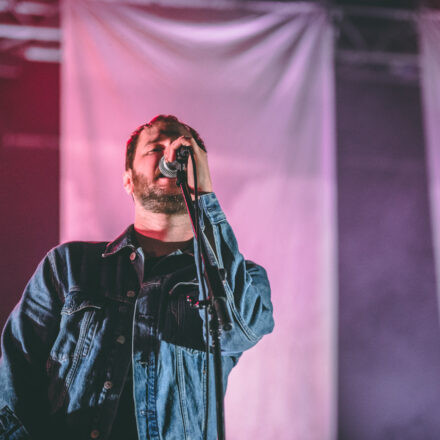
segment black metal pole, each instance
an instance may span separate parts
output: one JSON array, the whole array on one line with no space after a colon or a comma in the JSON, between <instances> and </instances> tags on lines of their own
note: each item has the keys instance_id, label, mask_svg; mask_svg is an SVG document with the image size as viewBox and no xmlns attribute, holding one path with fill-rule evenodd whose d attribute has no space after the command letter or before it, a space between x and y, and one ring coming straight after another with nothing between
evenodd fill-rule
<instances>
[{"instance_id":1,"label":"black metal pole","mask_svg":"<svg viewBox=\"0 0 440 440\"><path fill-rule=\"evenodd\" d=\"M216 318L216 314L214 310L210 323L210 328L213 342L214 352L214 374L215 378L216 400L217 431L217 436L218 440L225 440L225 429L224 406L223 381L222 364L220 334L219 322Z\"/></svg>"},{"instance_id":2,"label":"black metal pole","mask_svg":"<svg viewBox=\"0 0 440 440\"><path fill-rule=\"evenodd\" d=\"M194 206L189 191L187 183L186 169L182 166L177 173L177 184L181 189L192 224L195 239L200 243L201 255L203 266L203 273L208 290L208 294L209 310L211 317L209 325L213 341L214 355L214 369L216 396L217 436L218 440L225 440L224 399L221 348L220 336L222 330L229 331L232 327L232 321L227 303L224 285L224 277L220 272L219 268L211 263L209 259L207 245L202 236L198 237L196 223L198 220L195 216Z\"/></svg>"}]
</instances>

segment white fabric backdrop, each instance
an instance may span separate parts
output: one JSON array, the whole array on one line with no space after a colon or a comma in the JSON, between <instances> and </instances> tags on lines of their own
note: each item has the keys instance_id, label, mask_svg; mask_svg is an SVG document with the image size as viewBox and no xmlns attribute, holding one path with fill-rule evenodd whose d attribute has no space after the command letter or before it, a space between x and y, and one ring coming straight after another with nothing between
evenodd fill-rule
<instances>
[{"instance_id":1,"label":"white fabric backdrop","mask_svg":"<svg viewBox=\"0 0 440 440\"><path fill-rule=\"evenodd\" d=\"M421 43L421 53L420 57L421 67L421 77L423 97L423 104L426 144L426 155L428 174L428 181L431 211L431 218L437 281L438 297L440 300L440 12L426 11L420 15L419 27L419 31Z\"/></svg>"},{"instance_id":2,"label":"white fabric backdrop","mask_svg":"<svg viewBox=\"0 0 440 440\"><path fill-rule=\"evenodd\" d=\"M132 222L132 205L121 186L125 142L132 130L158 113L174 114L198 130L207 144L215 191L236 234L242 253L267 268L272 285L276 327L273 333L244 355L231 375L226 401L228 439L272 439L325 440L335 438L336 343L335 318L336 288L335 221L333 37L326 13L315 4L231 2L222 1L144 2L65 0L63 8L64 55L62 70L61 237L63 241L76 239L89 240L111 239Z\"/></svg>"}]
</instances>

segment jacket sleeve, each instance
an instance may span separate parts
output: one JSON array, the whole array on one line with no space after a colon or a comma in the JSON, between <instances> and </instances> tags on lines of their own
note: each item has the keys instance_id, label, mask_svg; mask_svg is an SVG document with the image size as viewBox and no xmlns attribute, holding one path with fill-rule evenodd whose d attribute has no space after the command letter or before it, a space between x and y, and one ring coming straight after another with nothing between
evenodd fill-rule
<instances>
[{"instance_id":1,"label":"jacket sleeve","mask_svg":"<svg viewBox=\"0 0 440 440\"><path fill-rule=\"evenodd\" d=\"M201 227L204 238L208 245L210 261L225 271L225 280L224 284L228 303L233 322L233 330L222 332L221 339L222 353L227 354L238 354L254 345L266 334L270 333L274 328L273 311L270 295L270 286L265 269L251 261L247 261L239 251L237 242L231 227L227 221L225 216L214 193L210 193L200 196L199 201L199 206L201 210ZM202 320L205 313L201 312Z\"/></svg>"},{"instance_id":2,"label":"jacket sleeve","mask_svg":"<svg viewBox=\"0 0 440 440\"><path fill-rule=\"evenodd\" d=\"M59 320L61 303L60 288L54 276L50 253L39 265L25 289L21 299L12 312L8 319L2 334L1 343L2 356L0 360L0 439L13 439L17 440L47 438L47 434L49 407L47 393L47 385L46 364L50 348L57 331Z\"/></svg>"}]
</instances>

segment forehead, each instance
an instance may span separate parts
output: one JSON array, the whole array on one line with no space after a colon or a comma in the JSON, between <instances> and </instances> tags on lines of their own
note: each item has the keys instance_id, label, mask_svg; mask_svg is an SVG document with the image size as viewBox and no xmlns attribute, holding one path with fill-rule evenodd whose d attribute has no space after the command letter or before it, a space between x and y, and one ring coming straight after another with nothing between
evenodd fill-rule
<instances>
[{"instance_id":1,"label":"forehead","mask_svg":"<svg viewBox=\"0 0 440 440\"><path fill-rule=\"evenodd\" d=\"M141 132L139 136L139 145L145 145L152 142L157 142L169 138L174 139L179 137L183 135L190 135L189 131L180 123L173 122L157 121L151 126L146 126Z\"/></svg>"}]
</instances>

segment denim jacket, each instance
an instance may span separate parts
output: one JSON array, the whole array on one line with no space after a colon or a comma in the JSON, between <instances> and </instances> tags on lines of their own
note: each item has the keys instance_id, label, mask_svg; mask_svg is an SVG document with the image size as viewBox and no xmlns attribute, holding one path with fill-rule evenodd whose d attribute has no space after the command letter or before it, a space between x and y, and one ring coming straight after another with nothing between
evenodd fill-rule
<instances>
[{"instance_id":1,"label":"denim jacket","mask_svg":"<svg viewBox=\"0 0 440 440\"><path fill-rule=\"evenodd\" d=\"M139 439L193 440L202 438L206 400L205 379L207 362L204 347L204 313L191 307L185 297L201 298L193 254L177 251L158 263L148 277L144 276L144 255L134 236L134 230L132 225L113 242L74 242L63 244L51 250L41 262L8 320L2 335L2 357L0 363L0 440L42 439L108 439L126 377L132 375L135 410ZM236 240L213 192L200 197L201 229L210 250L209 258L226 272L225 288L234 326L231 331L221 334L224 389L228 375L243 351L255 345L262 336L272 331L273 323L270 289L265 270L254 263L245 260L239 252ZM215 399L214 376L212 366L209 387L209 415L208 438L216 439Z\"/></svg>"}]
</instances>

